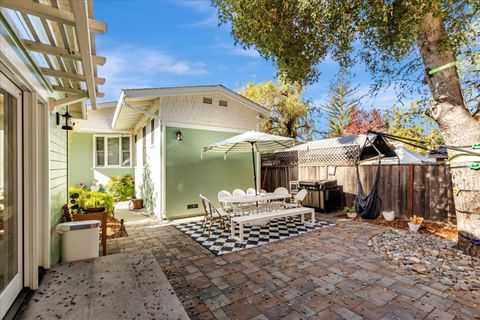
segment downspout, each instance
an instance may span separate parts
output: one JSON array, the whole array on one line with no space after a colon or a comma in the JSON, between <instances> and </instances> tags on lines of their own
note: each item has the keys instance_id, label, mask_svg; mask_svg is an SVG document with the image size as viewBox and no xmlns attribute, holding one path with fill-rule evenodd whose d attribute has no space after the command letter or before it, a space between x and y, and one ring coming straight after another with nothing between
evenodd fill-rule
<instances>
[{"instance_id":1,"label":"downspout","mask_svg":"<svg viewBox=\"0 0 480 320\"><path fill-rule=\"evenodd\" d=\"M160 129L161 141L160 145L161 153L161 172L160 176L161 184L161 215L162 219L166 219L166 201L167 183L166 170L167 166L166 161L166 127L163 121L160 121Z\"/></svg>"}]
</instances>

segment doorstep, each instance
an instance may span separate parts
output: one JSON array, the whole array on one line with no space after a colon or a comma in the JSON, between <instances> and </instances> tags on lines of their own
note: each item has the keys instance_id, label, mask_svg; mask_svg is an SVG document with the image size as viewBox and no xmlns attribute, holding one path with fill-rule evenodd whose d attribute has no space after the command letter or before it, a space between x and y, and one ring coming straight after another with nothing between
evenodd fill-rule
<instances>
[{"instance_id":1,"label":"doorstep","mask_svg":"<svg viewBox=\"0 0 480 320\"><path fill-rule=\"evenodd\" d=\"M45 276L40 287L33 295L21 318L26 319L177 319L190 319L150 250L141 250L133 252L112 255L89 260L55 265Z\"/></svg>"}]
</instances>

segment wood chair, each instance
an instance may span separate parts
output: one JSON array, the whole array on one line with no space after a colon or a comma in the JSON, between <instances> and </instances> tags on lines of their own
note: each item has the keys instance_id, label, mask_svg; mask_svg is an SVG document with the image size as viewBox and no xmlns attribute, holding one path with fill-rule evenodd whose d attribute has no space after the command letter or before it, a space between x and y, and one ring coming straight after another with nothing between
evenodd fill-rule
<instances>
[{"instance_id":1,"label":"wood chair","mask_svg":"<svg viewBox=\"0 0 480 320\"><path fill-rule=\"evenodd\" d=\"M214 223L219 222L221 228L226 229L227 223L229 226L229 222L225 223L229 216L224 210L215 208L209 199L204 196L200 194L200 196L205 211L204 220L202 224L203 230L205 231L208 225L209 238L211 234L211 228Z\"/></svg>"}]
</instances>

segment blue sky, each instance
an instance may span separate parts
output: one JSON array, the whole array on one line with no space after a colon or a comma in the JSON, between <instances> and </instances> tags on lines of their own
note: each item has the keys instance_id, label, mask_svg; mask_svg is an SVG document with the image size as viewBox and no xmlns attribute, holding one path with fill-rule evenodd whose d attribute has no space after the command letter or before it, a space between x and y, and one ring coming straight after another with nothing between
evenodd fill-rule
<instances>
[{"instance_id":1,"label":"blue sky","mask_svg":"<svg viewBox=\"0 0 480 320\"><path fill-rule=\"evenodd\" d=\"M192 0L127 1L97 0L95 4L95 18L108 23L108 29L105 35L97 35L97 54L108 57L106 65L99 68L99 75L106 78L106 84L101 88L106 95L103 101L116 100L122 88L154 87L188 85L220 84L237 91L250 81L261 82L275 79L276 69L272 63L261 58L255 50L245 50L235 45L227 25L219 26L215 8L211 8L210 1ZM334 78L338 69L335 63L327 61L318 66L322 74L317 83L308 87L304 97L311 99L317 104L325 99L330 81ZM374 97L365 98L364 105L367 109L372 105L383 110L389 107L397 100L393 90L388 89ZM354 83L359 85L360 94L366 94L370 84L370 77L363 66L359 65L353 69L355 76Z\"/></svg>"}]
</instances>

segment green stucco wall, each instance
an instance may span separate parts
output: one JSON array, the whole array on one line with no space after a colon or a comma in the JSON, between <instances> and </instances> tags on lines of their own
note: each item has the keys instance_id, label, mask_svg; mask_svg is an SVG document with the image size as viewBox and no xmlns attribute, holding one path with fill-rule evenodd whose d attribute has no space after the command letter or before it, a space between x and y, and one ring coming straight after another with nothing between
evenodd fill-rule
<instances>
[{"instance_id":1,"label":"green stucco wall","mask_svg":"<svg viewBox=\"0 0 480 320\"><path fill-rule=\"evenodd\" d=\"M96 179L103 183L102 179L108 180L110 177L118 175L120 176L131 175L133 176L133 168L93 168L93 134L87 133L71 132L69 136L69 152L68 156L69 160L69 185L71 186L83 183L88 186L92 185L94 179Z\"/></svg>"},{"instance_id":2,"label":"green stucco wall","mask_svg":"<svg viewBox=\"0 0 480 320\"><path fill-rule=\"evenodd\" d=\"M60 261L61 253L61 235L54 228L62 221L63 213L63 205L67 203L67 156L66 152L67 144L67 132L56 125L55 114L51 113L49 120L49 159L50 167L49 171L50 187L50 213L51 255L50 257L52 265ZM65 112L59 111L63 114Z\"/></svg>"},{"instance_id":3,"label":"green stucco wall","mask_svg":"<svg viewBox=\"0 0 480 320\"><path fill-rule=\"evenodd\" d=\"M166 204L167 218L172 218L199 214L203 212L199 194L203 194L217 205L217 195L220 190L226 190L231 191L236 188L244 188L253 187L253 171L251 154L230 154L225 161L222 154L214 153L206 153L201 160L201 147L235 135L235 133L227 133L202 130L167 127L166 147L167 169L166 175L167 183ZM175 134L180 129L184 137L183 141L176 141ZM187 204L198 204L198 209L187 209Z\"/></svg>"}]
</instances>

